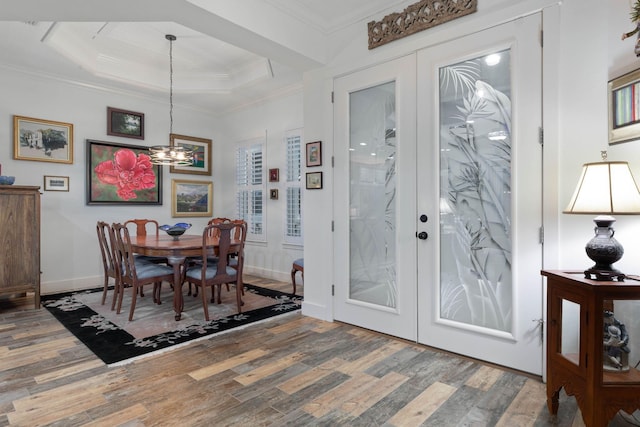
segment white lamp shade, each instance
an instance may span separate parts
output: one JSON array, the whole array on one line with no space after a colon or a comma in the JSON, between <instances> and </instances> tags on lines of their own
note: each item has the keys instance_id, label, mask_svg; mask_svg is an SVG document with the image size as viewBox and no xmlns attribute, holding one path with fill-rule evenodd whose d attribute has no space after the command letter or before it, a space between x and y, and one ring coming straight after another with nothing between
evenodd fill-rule
<instances>
[{"instance_id":1,"label":"white lamp shade","mask_svg":"<svg viewBox=\"0 0 640 427\"><path fill-rule=\"evenodd\" d=\"M627 162L599 162L583 164L582 173L570 202L563 213L598 214L640 214L640 193Z\"/></svg>"}]
</instances>

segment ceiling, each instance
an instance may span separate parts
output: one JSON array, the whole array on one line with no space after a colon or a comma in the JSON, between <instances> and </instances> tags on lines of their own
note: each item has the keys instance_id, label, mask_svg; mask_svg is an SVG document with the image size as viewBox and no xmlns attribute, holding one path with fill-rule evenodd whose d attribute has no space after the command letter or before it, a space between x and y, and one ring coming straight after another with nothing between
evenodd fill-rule
<instances>
[{"instance_id":1,"label":"ceiling","mask_svg":"<svg viewBox=\"0 0 640 427\"><path fill-rule=\"evenodd\" d=\"M218 113L223 113L270 97L300 89L304 72L328 63L328 41L332 34L354 23L362 21L362 31L366 31L366 22L380 18L393 11L400 11L409 3L401 0L113 0L102 0L3 0L0 10L0 66L94 86L168 100L170 81L170 47L173 59L173 103ZM171 47L166 34L175 35L177 39Z\"/></svg>"}]
</instances>

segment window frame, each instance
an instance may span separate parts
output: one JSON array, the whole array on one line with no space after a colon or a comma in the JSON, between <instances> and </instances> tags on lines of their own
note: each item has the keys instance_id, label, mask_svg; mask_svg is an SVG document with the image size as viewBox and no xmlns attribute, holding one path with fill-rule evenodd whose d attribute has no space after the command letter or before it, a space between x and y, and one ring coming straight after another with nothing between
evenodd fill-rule
<instances>
[{"instance_id":1,"label":"window frame","mask_svg":"<svg viewBox=\"0 0 640 427\"><path fill-rule=\"evenodd\" d=\"M302 129L293 129L285 132L283 139L285 146L285 163L284 186L285 211L283 229L283 240L285 244L302 246L304 242L303 223L303 178L302 180L303 172L303 134ZM291 192L298 192L298 210L299 224L298 222L299 235L289 235L291 222L294 222L290 213L291 199ZM297 167L293 165L293 170L291 170L292 164L296 159L290 158L291 152L289 144L292 139L297 139ZM297 180L294 178L297 171Z\"/></svg>"},{"instance_id":2,"label":"window frame","mask_svg":"<svg viewBox=\"0 0 640 427\"><path fill-rule=\"evenodd\" d=\"M267 192L266 173L266 138L260 137L236 143L235 153L235 171L236 175L235 180L236 187L235 196L235 208L237 218L244 219L247 223L247 235L246 240L253 242L267 242L266 199ZM251 150L258 150L260 154L260 172L255 170L254 160L247 157ZM254 198L259 192L261 199L259 206L259 214L254 213L258 210ZM240 169L241 154L244 159L243 169L247 169L243 174ZM260 216L260 222L255 221L256 214ZM243 204L247 208L242 208ZM255 231L259 228L259 232Z\"/></svg>"}]
</instances>

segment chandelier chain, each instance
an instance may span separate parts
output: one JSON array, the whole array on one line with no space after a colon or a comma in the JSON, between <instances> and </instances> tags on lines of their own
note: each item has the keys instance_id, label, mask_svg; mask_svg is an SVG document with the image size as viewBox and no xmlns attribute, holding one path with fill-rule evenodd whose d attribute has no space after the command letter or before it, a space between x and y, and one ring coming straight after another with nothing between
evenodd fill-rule
<instances>
[{"instance_id":1,"label":"chandelier chain","mask_svg":"<svg viewBox=\"0 0 640 427\"><path fill-rule=\"evenodd\" d=\"M169 48L170 66L170 71L169 75L170 79L170 89L169 93L170 107L170 134L174 133L173 132L173 58L172 49L174 38L168 37L170 44Z\"/></svg>"}]
</instances>

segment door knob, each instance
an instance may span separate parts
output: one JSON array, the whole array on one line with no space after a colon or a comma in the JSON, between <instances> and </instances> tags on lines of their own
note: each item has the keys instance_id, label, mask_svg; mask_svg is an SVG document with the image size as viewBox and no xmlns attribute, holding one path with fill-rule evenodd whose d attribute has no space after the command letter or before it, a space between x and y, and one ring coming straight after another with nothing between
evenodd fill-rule
<instances>
[{"instance_id":1,"label":"door knob","mask_svg":"<svg viewBox=\"0 0 640 427\"><path fill-rule=\"evenodd\" d=\"M427 215L423 214L419 218L422 223L426 223L428 220L428 219Z\"/></svg>"},{"instance_id":2,"label":"door knob","mask_svg":"<svg viewBox=\"0 0 640 427\"><path fill-rule=\"evenodd\" d=\"M417 237L422 240L426 240L428 237L428 233L424 231L417 233Z\"/></svg>"}]
</instances>

